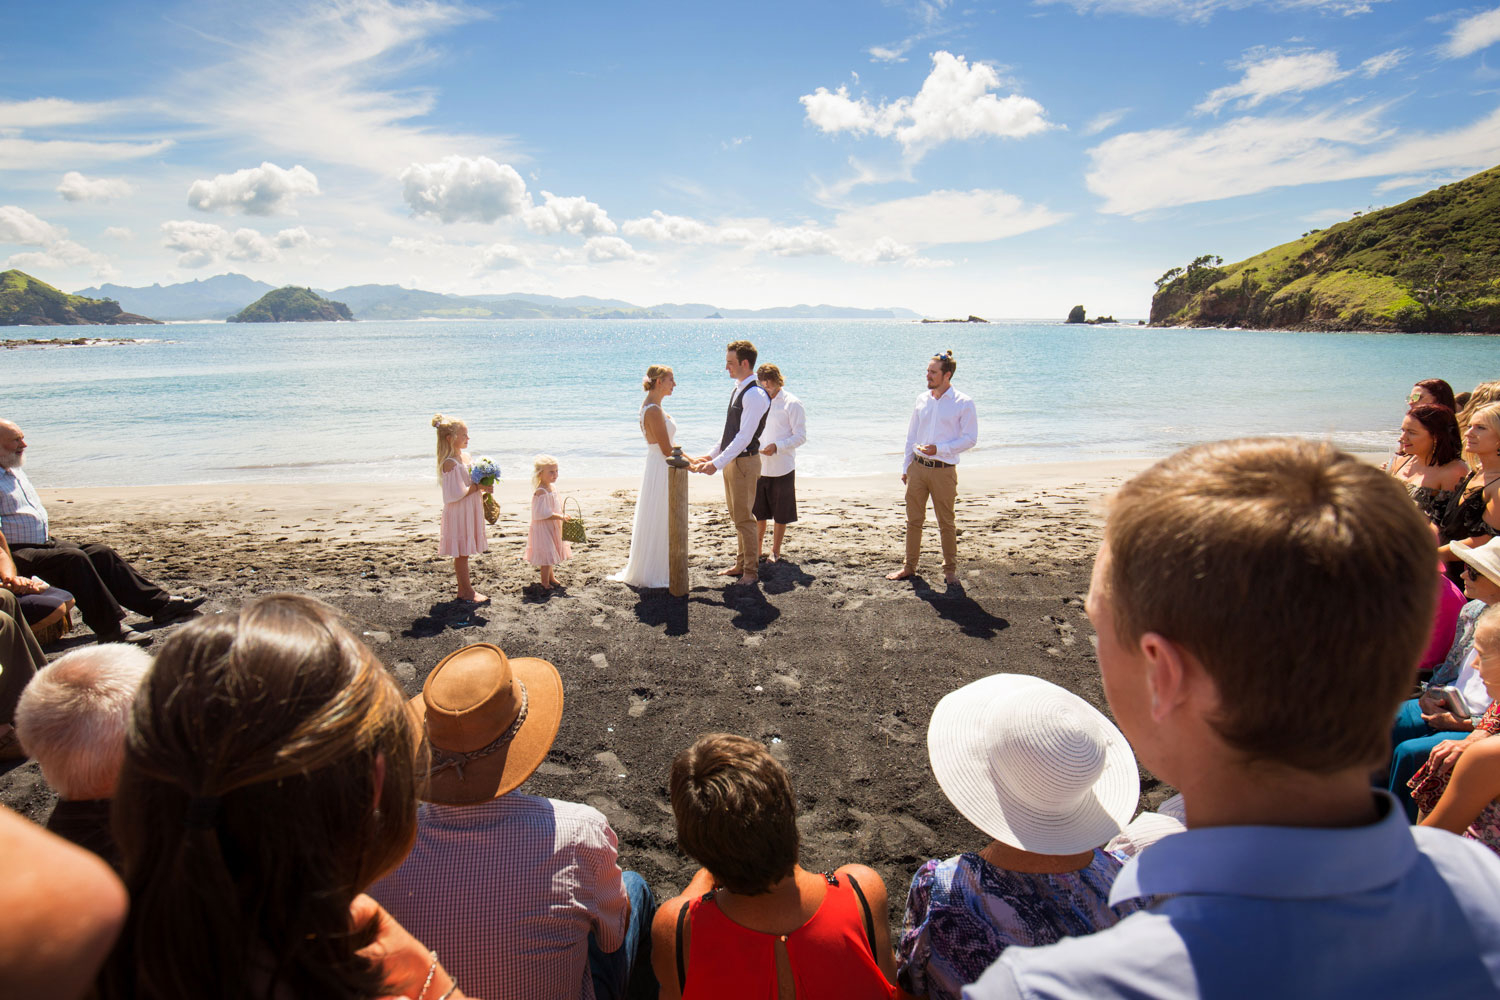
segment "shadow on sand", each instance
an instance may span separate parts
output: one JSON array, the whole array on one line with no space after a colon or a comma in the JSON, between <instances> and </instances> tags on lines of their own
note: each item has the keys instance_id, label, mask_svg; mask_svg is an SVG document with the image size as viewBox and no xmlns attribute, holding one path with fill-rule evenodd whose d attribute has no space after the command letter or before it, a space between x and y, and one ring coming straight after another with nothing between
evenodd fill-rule
<instances>
[{"instance_id":1,"label":"shadow on sand","mask_svg":"<svg viewBox=\"0 0 1500 1000\"><path fill-rule=\"evenodd\" d=\"M1008 620L989 613L976 601L968 596L962 584L945 585L943 590L935 590L919 573L910 578L915 596L929 604L941 618L956 625L963 634L986 639L992 639L1009 626Z\"/></svg>"},{"instance_id":2,"label":"shadow on sand","mask_svg":"<svg viewBox=\"0 0 1500 1000\"><path fill-rule=\"evenodd\" d=\"M402 635L409 638L429 638L450 629L459 629L487 625L489 620L481 614L487 605L477 605L471 602L455 599L434 603L425 616L416 619Z\"/></svg>"},{"instance_id":3,"label":"shadow on sand","mask_svg":"<svg viewBox=\"0 0 1500 1000\"><path fill-rule=\"evenodd\" d=\"M760 567L760 584L763 591L768 594L778 595L788 593L799 586L806 588L811 586L817 578L803 570L798 563L783 558L775 562L761 562Z\"/></svg>"}]
</instances>

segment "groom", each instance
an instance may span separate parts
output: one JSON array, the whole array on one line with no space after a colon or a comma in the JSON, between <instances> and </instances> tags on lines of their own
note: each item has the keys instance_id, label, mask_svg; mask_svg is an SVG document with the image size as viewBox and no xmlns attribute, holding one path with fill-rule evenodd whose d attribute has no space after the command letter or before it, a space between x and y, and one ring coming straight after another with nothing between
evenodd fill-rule
<instances>
[{"instance_id":1,"label":"groom","mask_svg":"<svg viewBox=\"0 0 1500 1000\"><path fill-rule=\"evenodd\" d=\"M739 577L738 583L750 585L758 582L756 527L753 505L760 468L759 446L771 401L766 391L757 384L755 376L756 350L751 342L741 340L727 344L725 369L735 381L726 416L725 428L719 445L706 455L694 460L692 469L710 476L723 470L727 506L737 534L737 554L734 566L719 571L719 575Z\"/></svg>"}]
</instances>

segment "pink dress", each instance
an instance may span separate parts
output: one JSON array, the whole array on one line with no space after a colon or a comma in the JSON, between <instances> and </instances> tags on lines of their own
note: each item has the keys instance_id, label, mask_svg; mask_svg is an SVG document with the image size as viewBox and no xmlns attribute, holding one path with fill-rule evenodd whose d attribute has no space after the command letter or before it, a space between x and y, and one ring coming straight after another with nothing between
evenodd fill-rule
<instances>
[{"instance_id":1,"label":"pink dress","mask_svg":"<svg viewBox=\"0 0 1500 1000\"><path fill-rule=\"evenodd\" d=\"M557 520L545 520L553 514L562 514L562 498L553 492L545 489L538 489L533 498L532 519L528 539L523 558L527 563L538 566L556 565L570 558L570 545L562 539L562 522Z\"/></svg>"},{"instance_id":2,"label":"pink dress","mask_svg":"<svg viewBox=\"0 0 1500 1000\"><path fill-rule=\"evenodd\" d=\"M461 460L451 460L445 464L441 479L444 504L440 532L440 556L451 557L467 556L487 551L488 547L482 501L482 494L477 491L468 494L471 481L467 463Z\"/></svg>"}]
</instances>

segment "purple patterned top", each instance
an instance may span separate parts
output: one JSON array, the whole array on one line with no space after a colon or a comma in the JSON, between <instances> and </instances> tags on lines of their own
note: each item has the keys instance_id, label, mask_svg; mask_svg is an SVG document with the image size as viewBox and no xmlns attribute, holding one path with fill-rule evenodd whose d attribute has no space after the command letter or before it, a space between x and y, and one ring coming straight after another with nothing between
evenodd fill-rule
<instances>
[{"instance_id":1,"label":"purple patterned top","mask_svg":"<svg viewBox=\"0 0 1500 1000\"><path fill-rule=\"evenodd\" d=\"M942 861L930 860L915 874L909 892L897 955L899 985L909 993L937 1000L959 1000L962 987L975 981L1006 947L1050 944L1066 937L1083 936L1107 927L1146 905L1135 899L1112 908L1108 904L1109 891L1124 859L1098 848L1091 863L1078 871L1056 874L1020 873L997 868L972 852Z\"/></svg>"}]
</instances>

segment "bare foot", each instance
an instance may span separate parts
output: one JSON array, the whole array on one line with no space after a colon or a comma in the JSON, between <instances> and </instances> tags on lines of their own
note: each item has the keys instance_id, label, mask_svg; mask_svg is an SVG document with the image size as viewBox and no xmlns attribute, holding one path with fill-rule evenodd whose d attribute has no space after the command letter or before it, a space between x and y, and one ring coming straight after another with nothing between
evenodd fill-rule
<instances>
[{"instance_id":1,"label":"bare foot","mask_svg":"<svg viewBox=\"0 0 1500 1000\"><path fill-rule=\"evenodd\" d=\"M914 575L914 571L903 568L902 569L888 573L885 579L893 581L910 578Z\"/></svg>"},{"instance_id":2,"label":"bare foot","mask_svg":"<svg viewBox=\"0 0 1500 1000\"><path fill-rule=\"evenodd\" d=\"M952 587L960 584L960 580L956 573L945 573L944 577L946 585Z\"/></svg>"},{"instance_id":3,"label":"bare foot","mask_svg":"<svg viewBox=\"0 0 1500 1000\"><path fill-rule=\"evenodd\" d=\"M733 568L727 568L717 571L716 575L721 576L738 576L742 574L743 570L737 567Z\"/></svg>"},{"instance_id":4,"label":"bare foot","mask_svg":"<svg viewBox=\"0 0 1500 1000\"><path fill-rule=\"evenodd\" d=\"M754 573L746 573L739 578L736 582L738 585L753 586L758 584L759 580L758 575Z\"/></svg>"},{"instance_id":5,"label":"bare foot","mask_svg":"<svg viewBox=\"0 0 1500 1000\"><path fill-rule=\"evenodd\" d=\"M457 598L460 601L478 604L490 603L490 597L474 590L466 594L460 593Z\"/></svg>"},{"instance_id":6,"label":"bare foot","mask_svg":"<svg viewBox=\"0 0 1500 1000\"><path fill-rule=\"evenodd\" d=\"M780 554L774 552L768 557L768 561L774 563L780 561Z\"/></svg>"}]
</instances>

